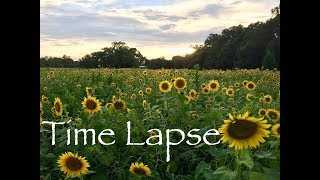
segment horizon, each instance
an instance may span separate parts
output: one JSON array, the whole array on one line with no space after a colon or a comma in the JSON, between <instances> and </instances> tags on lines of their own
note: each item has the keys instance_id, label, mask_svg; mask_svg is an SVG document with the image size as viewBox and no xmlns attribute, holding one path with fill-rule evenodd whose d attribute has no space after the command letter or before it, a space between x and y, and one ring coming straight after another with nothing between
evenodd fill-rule
<instances>
[{"instance_id":1,"label":"horizon","mask_svg":"<svg viewBox=\"0 0 320 180\"><path fill-rule=\"evenodd\" d=\"M252 23L265 21L272 18L271 9L279 5L280 0L266 0L258 2L251 0L200 1L188 0L182 2L178 0L169 1L165 0L162 1L158 0L151 2L145 0L133 2L134 1L112 0L103 1L99 0L86 1L82 0L69 0L68 2L61 0L41 0L40 5L40 57L49 56L55 57L70 56L73 60L77 61L87 54L98 51L105 47L110 47L112 42L119 41L125 42L127 46L137 49L144 56L149 59L163 57L168 60L172 60L172 56L190 54L195 50L190 46L203 44L210 33L220 34L223 29L239 25L247 26Z\"/></svg>"}]
</instances>

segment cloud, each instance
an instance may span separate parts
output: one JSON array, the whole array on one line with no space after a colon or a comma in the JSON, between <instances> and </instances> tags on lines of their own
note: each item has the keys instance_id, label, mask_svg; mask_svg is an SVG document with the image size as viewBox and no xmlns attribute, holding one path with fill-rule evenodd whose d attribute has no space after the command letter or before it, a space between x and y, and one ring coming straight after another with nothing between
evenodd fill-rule
<instances>
[{"instance_id":1,"label":"cloud","mask_svg":"<svg viewBox=\"0 0 320 180\"><path fill-rule=\"evenodd\" d=\"M258 21L263 21L271 17L270 9L280 4L278 0L250 1L238 0L223 0L219 1L215 0L157 0L153 1L147 0L134 1L130 0L92 0L88 1L82 0L41 0L40 7L40 23L41 55L66 54L76 59L88 53L99 50L103 47L110 46L112 41L124 41L131 47L137 47L140 52L149 58L153 58L161 56L171 59L177 49L182 52L187 51L190 46L198 43L202 44L207 36L211 33L220 33L223 29L240 24L245 25Z\"/></svg>"}]
</instances>

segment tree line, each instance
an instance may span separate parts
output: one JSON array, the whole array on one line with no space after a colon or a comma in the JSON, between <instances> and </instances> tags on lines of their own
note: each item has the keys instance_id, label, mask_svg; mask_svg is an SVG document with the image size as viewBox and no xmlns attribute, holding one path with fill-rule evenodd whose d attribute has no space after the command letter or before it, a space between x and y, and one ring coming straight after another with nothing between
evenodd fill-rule
<instances>
[{"instance_id":1,"label":"tree line","mask_svg":"<svg viewBox=\"0 0 320 180\"><path fill-rule=\"evenodd\" d=\"M173 56L171 60L168 60L163 57L152 59L148 59L141 54L136 48L131 48L121 41L112 43L112 46L103 48L99 51L88 54L76 61L65 55L61 58L53 57L44 57L40 58L40 67L69 67L92 68L125 68L138 67L144 65L151 69L168 68L192 68L196 63L203 69L222 69L245 68L250 69L263 67L266 69L280 68L280 6L271 9L272 17L265 22L260 22L252 23L246 27L239 25L224 29L220 34L215 34L211 33L205 40L203 45L196 45L192 47L196 50L193 53L182 56Z\"/></svg>"}]
</instances>

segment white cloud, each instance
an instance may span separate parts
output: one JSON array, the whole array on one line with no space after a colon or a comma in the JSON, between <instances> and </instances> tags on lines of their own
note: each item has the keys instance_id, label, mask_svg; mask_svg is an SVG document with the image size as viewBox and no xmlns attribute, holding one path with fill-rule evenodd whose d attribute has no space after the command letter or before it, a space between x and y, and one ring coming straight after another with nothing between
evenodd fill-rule
<instances>
[{"instance_id":1,"label":"white cloud","mask_svg":"<svg viewBox=\"0 0 320 180\"><path fill-rule=\"evenodd\" d=\"M271 17L270 9L280 4L278 0L263 0L259 1L249 0L182 0L166 1L154 0L152 5L149 0L136 1L126 0L92 0L88 1L80 0L41 0L40 18L41 46L41 56L60 56L66 54L76 59L86 54L99 50L114 41L123 41L131 47L137 47L142 54L149 58L164 56L169 59L174 55L185 52L190 51L190 46L199 43L203 43L206 37L211 33L220 33L222 29L241 24L245 26L258 21L264 21Z\"/></svg>"}]
</instances>

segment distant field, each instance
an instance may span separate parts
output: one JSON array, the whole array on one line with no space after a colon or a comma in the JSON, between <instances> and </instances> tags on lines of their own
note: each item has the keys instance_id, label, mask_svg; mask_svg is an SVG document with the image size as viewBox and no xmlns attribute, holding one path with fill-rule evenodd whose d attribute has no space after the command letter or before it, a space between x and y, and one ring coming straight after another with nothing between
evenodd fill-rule
<instances>
[{"instance_id":1,"label":"distant field","mask_svg":"<svg viewBox=\"0 0 320 180\"><path fill-rule=\"evenodd\" d=\"M51 126L44 124L40 125L41 140L40 155L41 164L40 168L41 174L45 179L57 179L65 177L57 162L61 154L69 151L85 158L90 165L85 175L80 178L87 179L134 179L138 177L128 170L135 171L130 164L137 162L143 162L149 168L142 168L142 173L151 172L150 176L141 179L260 179L267 178L280 180L280 71L256 70L234 70L230 71L214 70L193 70L179 69L173 70L161 69L157 70L139 69L50 69L41 68L40 102L40 121L66 122L71 119L70 123L56 126L56 144L51 146ZM148 129L159 129L162 133L162 145L152 145L131 146L127 145L127 121L131 121L131 141L143 143L152 135L158 135L157 130L149 134ZM166 129L181 129L186 135L185 140L178 145L170 147L170 161L166 163L167 151ZM82 133L79 133L79 145L74 145L74 136L71 132L71 143L67 146L67 130L82 129L92 129L96 130L96 145L91 145L91 134L88 132L88 144L84 146ZM217 142L221 137L225 140L217 145L211 146L205 144L202 138L205 132L210 129L219 129L221 135L208 137L208 141ZM105 129L112 129L116 135L104 137L104 142L116 142L112 145L104 145L98 142L97 135ZM201 136L201 142L196 145L187 145L186 140L196 144L197 138L188 137L187 132L192 129L201 129L192 133ZM171 142L178 142L181 138L178 133L172 133L170 138ZM154 143L158 142L160 138L150 138L150 142Z\"/></svg>"}]
</instances>

